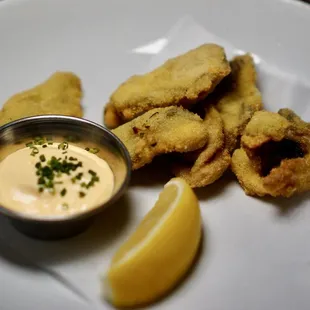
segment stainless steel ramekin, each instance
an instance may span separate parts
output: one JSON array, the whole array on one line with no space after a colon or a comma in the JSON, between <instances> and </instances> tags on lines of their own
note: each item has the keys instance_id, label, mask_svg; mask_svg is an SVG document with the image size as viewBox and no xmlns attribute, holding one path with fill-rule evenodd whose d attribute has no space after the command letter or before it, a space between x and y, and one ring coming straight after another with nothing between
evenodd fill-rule
<instances>
[{"instance_id":1,"label":"stainless steel ramekin","mask_svg":"<svg viewBox=\"0 0 310 310\"><path fill-rule=\"evenodd\" d=\"M72 236L83 231L90 225L95 215L102 211L109 205L113 204L124 192L129 184L131 173L131 162L130 157L124 145L115 135L105 128L93 122L84 119L66 116L50 115L44 115L25 118L15 121L0 127L0 161L10 154L18 149L25 147L25 143L34 138L39 136L52 138L56 141L62 139L67 141L76 146L96 148L100 150L97 155L107 161L114 174L114 180L115 184L113 193L110 199L102 205L99 205L85 212L59 217L41 217L28 215L28 214L14 211L5 206L0 206L0 212L9 218L14 226L20 231L33 237L44 239L57 239Z\"/></svg>"}]
</instances>

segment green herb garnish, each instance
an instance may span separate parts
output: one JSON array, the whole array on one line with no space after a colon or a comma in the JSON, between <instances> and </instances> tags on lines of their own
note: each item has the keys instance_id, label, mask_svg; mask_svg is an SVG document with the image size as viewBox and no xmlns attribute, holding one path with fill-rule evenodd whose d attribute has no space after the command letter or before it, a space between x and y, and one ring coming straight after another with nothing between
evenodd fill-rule
<instances>
[{"instance_id":1,"label":"green herb garnish","mask_svg":"<svg viewBox=\"0 0 310 310\"><path fill-rule=\"evenodd\" d=\"M97 148L87 148L89 147L85 148L85 150L93 154L97 154L99 151L99 149Z\"/></svg>"},{"instance_id":2,"label":"green herb garnish","mask_svg":"<svg viewBox=\"0 0 310 310\"><path fill-rule=\"evenodd\" d=\"M37 136L39 137L35 137L33 141L33 144L36 145L43 145L46 141L46 139L45 138L40 136L41 137Z\"/></svg>"},{"instance_id":3,"label":"green herb garnish","mask_svg":"<svg viewBox=\"0 0 310 310\"><path fill-rule=\"evenodd\" d=\"M61 177L64 174L70 175L70 174L83 165L81 161L77 162L68 161L65 157L64 159L53 156L47 161L44 155L41 155L40 158L41 162L37 162L35 165L36 170L36 174L38 177L38 182L39 188L44 188L48 189L53 195L55 192L54 188L56 184L60 184L63 183L53 180L57 177ZM76 179L80 180L84 174L79 172L76 176L71 179L74 184ZM65 188L61 190L60 195L63 196L68 192ZM87 184L84 185L87 187Z\"/></svg>"},{"instance_id":4,"label":"green herb garnish","mask_svg":"<svg viewBox=\"0 0 310 310\"><path fill-rule=\"evenodd\" d=\"M39 151L37 147L31 147L32 150L30 155L33 156L34 156L39 153Z\"/></svg>"},{"instance_id":5,"label":"green herb garnish","mask_svg":"<svg viewBox=\"0 0 310 310\"><path fill-rule=\"evenodd\" d=\"M58 145L58 149L65 150L69 149L68 148L68 142L62 142L62 143Z\"/></svg>"},{"instance_id":6,"label":"green herb garnish","mask_svg":"<svg viewBox=\"0 0 310 310\"><path fill-rule=\"evenodd\" d=\"M81 179L83 175L83 173L78 173L80 174L77 174L75 178L78 180L82 180Z\"/></svg>"}]
</instances>

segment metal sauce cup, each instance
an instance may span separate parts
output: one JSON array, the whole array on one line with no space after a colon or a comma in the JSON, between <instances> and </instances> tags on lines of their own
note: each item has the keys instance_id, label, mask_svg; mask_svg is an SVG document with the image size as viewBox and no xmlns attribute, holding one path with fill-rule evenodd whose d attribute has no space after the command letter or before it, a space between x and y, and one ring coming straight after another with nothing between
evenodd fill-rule
<instances>
[{"instance_id":1,"label":"metal sauce cup","mask_svg":"<svg viewBox=\"0 0 310 310\"><path fill-rule=\"evenodd\" d=\"M93 122L84 119L66 116L50 115L44 115L25 118L15 121L0 127L0 161L2 161L5 157L19 149L24 148L26 143L38 136L52 138L54 142L68 141L69 143L83 148L88 147L100 150L96 155L107 161L114 174L114 188L112 196L104 204L96 206L84 212L61 216L61 217L32 216L26 213L18 212L12 210L7 206L0 206L0 212L9 218L14 226L21 232L33 237L43 239L58 239L72 236L81 232L91 224L95 215L102 211L109 205L113 204L125 191L129 183L131 174L131 161L127 150L123 144L115 135L105 128Z\"/></svg>"}]
</instances>

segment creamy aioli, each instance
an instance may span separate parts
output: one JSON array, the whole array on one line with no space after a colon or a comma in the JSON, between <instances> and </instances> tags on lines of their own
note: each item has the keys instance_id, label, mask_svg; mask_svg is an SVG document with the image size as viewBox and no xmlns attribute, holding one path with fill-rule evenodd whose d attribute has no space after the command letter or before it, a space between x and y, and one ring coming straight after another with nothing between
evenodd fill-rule
<instances>
[{"instance_id":1,"label":"creamy aioli","mask_svg":"<svg viewBox=\"0 0 310 310\"><path fill-rule=\"evenodd\" d=\"M51 145L36 145L37 154L33 154L33 149L27 147L20 149L9 155L5 159L0 162L0 204L9 209L26 214L40 216L54 216L65 215L84 212L97 206L102 204L110 198L112 194L114 185L114 175L107 162L96 155L89 152L79 147L68 144L67 150L59 149L60 144L55 142ZM82 167L77 167L75 171L71 170L69 175L65 173L56 173L52 181L53 189L39 184L40 172L41 167L48 166L53 155L61 163L65 162L75 164L82 162ZM96 180L91 186L86 186L91 182L95 174Z\"/></svg>"}]
</instances>

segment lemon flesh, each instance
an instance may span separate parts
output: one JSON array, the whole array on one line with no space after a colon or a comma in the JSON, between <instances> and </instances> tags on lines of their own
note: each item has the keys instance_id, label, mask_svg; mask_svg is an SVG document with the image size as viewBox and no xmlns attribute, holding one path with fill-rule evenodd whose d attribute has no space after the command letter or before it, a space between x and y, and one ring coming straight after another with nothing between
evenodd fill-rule
<instances>
[{"instance_id":1,"label":"lemon flesh","mask_svg":"<svg viewBox=\"0 0 310 310\"><path fill-rule=\"evenodd\" d=\"M103 295L114 305L122 307L130 307L152 302L159 298L173 288L190 267L197 253L201 237L201 218L198 200L190 186L183 179L175 178L168 182L165 186L152 210L146 215L136 230L131 236L119 249L114 256L110 267L103 281Z\"/></svg>"}]
</instances>

